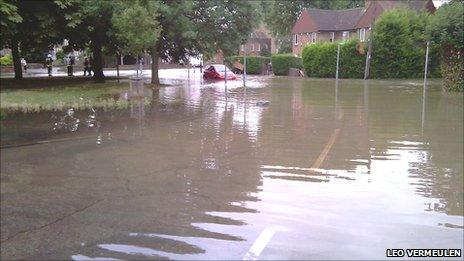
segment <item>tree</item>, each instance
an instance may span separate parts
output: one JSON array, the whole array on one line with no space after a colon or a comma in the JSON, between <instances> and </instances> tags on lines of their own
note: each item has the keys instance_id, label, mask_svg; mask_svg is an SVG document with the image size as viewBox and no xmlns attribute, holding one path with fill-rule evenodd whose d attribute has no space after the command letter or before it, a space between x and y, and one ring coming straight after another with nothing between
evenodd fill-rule
<instances>
[{"instance_id":1,"label":"tree","mask_svg":"<svg viewBox=\"0 0 464 261\"><path fill-rule=\"evenodd\" d=\"M444 79L445 88L448 90L459 91L464 91L464 3L460 1L452 1L452 2L442 5L430 19L430 21L427 27L427 38L440 47L441 51L441 59L442 75Z\"/></svg>"},{"instance_id":2,"label":"tree","mask_svg":"<svg viewBox=\"0 0 464 261\"><path fill-rule=\"evenodd\" d=\"M254 2L225 0L218 1L202 0L194 1L174 0L166 1L159 1L159 12L158 21L162 28L159 40L156 45L149 51L152 55L152 83L159 84L158 71L158 59L175 62L187 60L188 56L202 53L205 57L209 57L220 49L226 55L234 53L242 43L244 43L257 23L252 23L258 16Z\"/></svg>"},{"instance_id":3,"label":"tree","mask_svg":"<svg viewBox=\"0 0 464 261\"><path fill-rule=\"evenodd\" d=\"M9 1L0 1L1 25L0 45L9 47L12 51L13 60L15 75L15 79L22 79L22 71L20 61L20 51L27 52L28 49L33 48L46 52L52 44L59 43L63 39L60 34L60 27L63 23L61 13L64 8L69 4L68 0L42 1L17 1L11 0Z\"/></svg>"},{"instance_id":4,"label":"tree","mask_svg":"<svg viewBox=\"0 0 464 261\"><path fill-rule=\"evenodd\" d=\"M105 78L103 71L103 47L114 47L116 41L112 22L113 14L117 5L115 1L101 0L68 0L70 3L66 10L64 16L66 20L66 27L64 30L64 38L68 39L69 43L72 48L83 49L89 46L92 51L93 57L92 69L94 73L94 78L96 82L104 82Z\"/></svg>"},{"instance_id":5,"label":"tree","mask_svg":"<svg viewBox=\"0 0 464 261\"><path fill-rule=\"evenodd\" d=\"M269 48L267 44L266 44L264 45L263 45L260 51L260 56L266 57L270 57L271 55Z\"/></svg>"},{"instance_id":6,"label":"tree","mask_svg":"<svg viewBox=\"0 0 464 261\"><path fill-rule=\"evenodd\" d=\"M130 2L122 1L120 4L120 11L116 12L112 19L115 30L116 37L119 41L122 50L137 56L150 49L156 46L161 30L158 20L158 7L154 1L138 1Z\"/></svg>"},{"instance_id":7,"label":"tree","mask_svg":"<svg viewBox=\"0 0 464 261\"><path fill-rule=\"evenodd\" d=\"M16 34L17 30L18 24L22 23L23 19L19 14L18 8L15 4L2 1L0 3L0 11L1 15L0 26L1 26L0 35L1 46L7 46L12 49L14 69L15 75L15 79L22 79L22 71L18 53L18 42Z\"/></svg>"}]
</instances>

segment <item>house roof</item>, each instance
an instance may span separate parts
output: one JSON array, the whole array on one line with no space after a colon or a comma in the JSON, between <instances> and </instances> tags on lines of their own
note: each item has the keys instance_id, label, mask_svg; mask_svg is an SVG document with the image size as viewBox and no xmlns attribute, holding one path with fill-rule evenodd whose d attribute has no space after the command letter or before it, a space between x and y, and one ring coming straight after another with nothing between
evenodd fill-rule
<instances>
[{"instance_id":1,"label":"house roof","mask_svg":"<svg viewBox=\"0 0 464 261\"><path fill-rule=\"evenodd\" d=\"M434 5L432 0L426 0L428 1L421 0L397 1L386 0L382 1L370 1L366 10L364 11L362 16L356 24L356 28L370 27L372 22L378 17L385 11L390 10L396 8L404 8L408 7L413 10L417 11L426 10L433 13L436 9Z\"/></svg>"},{"instance_id":2,"label":"house roof","mask_svg":"<svg viewBox=\"0 0 464 261\"><path fill-rule=\"evenodd\" d=\"M295 24L292 30L292 33L301 33L319 31L329 31L352 30L355 28L356 23L362 15L363 8L352 8L354 9L336 10L314 9L304 9L298 20Z\"/></svg>"},{"instance_id":3,"label":"house roof","mask_svg":"<svg viewBox=\"0 0 464 261\"><path fill-rule=\"evenodd\" d=\"M353 30L357 28L370 27L374 17L378 17L382 13L387 10L404 7L408 7L414 10L419 11L425 9L432 13L436 10L432 0L407 0L398 1L384 0L382 1L366 1L366 8L363 7L341 10L309 9L304 9L295 24L292 30L292 34L322 31L332 31Z\"/></svg>"},{"instance_id":4,"label":"house roof","mask_svg":"<svg viewBox=\"0 0 464 261\"><path fill-rule=\"evenodd\" d=\"M423 9L429 8L430 4L431 1L433 6L433 1L416 0L402 1L394 1L388 0L390 1L376 1L386 10L392 9L394 8L401 7L401 5L407 5L410 9L414 10L419 11ZM433 8L435 8L434 5Z\"/></svg>"}]
</instances>

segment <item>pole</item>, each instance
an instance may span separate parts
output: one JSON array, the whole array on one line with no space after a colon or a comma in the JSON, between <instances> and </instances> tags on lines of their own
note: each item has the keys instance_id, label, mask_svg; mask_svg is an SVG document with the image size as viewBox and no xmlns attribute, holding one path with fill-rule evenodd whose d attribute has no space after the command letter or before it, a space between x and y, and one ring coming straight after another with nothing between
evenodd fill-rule
<instances>
[{"instance_id":1,"label":"pole","mask_svg":"<svg viewBox=\"0 0 464 261\"><path fill-rule=\"evenodd\" d=\"M369 77L370 65L371 52L372 46L371 39L369 39L369 43L368 50L366 57L365 65L364 80L365 80Z\"/></svg>"},{"instance_id":2,"label":"pole","mask_svg":"<svg viewBox=\"0 0 464 261\"><path fill-rule=\"evenodd\" d=\"M424 70L424 74L423 93L422 109L421 126L421 130L423 133L425 118L425 107L426 91L427 73L428 69L428 65L429 47L429 42L427 42L426 53L425 66Z\"/></svg>"},{"instance_id":3,"label":"pole","mask_svg":"<svg viewBox=\"0 0 464 261\"><path fill-rule=\"evenodd\" d=\"M225 84L227 84L227 68L225 64L225 60L224 62L225 70L224 74Z\"/></svg>"},{"instance_id":4,"label":"pole","mask_svg":"<svg viewBox=\"0 0 464 261\"><path fill-rule=\"evenodd\" d=\"M119 75L119 57L120 55L116 57L116 62L117 76L117 82L119 83L120 82Z\"/></svg>"},{"instance_id":5,"label":"pole","mask_svg":"<svg viewBox=\"0 0 464 261\"><path fill-rule=\"evenodd\" d=\"M338 81L339 75L339 64L340 48L340 44L338 44L337 49L337 53L336 68L336 78Z\"/></svg>"},{"instance_id":6,"label":"pole","mask_svg":"<svg viewBox=\"0 0 464 261\"><path fill-rule=\"evenodd\" d=\"M428 64L429 52L429 42L427 42L426 49L426 58L425 62L424 77L424 90L425 92L427 77Z\"/></svg>"},{"instance_id":7,"label":"pole","mask_svg":"<svg viewBox=\"0 0 464 261\"><path fill-rule=\"evenodd\" d=\"M247 52L246 44L244 44L244 64L243 79L243 86L246 87L246 69L247 65L246 50Z\"/></svg>"},{"instance_id":8,"label":"pole","mask_svg":"<svg viewBox=\"0 0 464 261\"><path fill-rule=\"evenodd\" d=\"M364 80L365 80L369 77L370 71L370 65L372 50L373 34L374 28L375 18L377 3L375 2L373 2L374 6L373 14L371 24L369 42L368 51L366 56L365 71L364 76Z\"/></svg>"}]
</instances>

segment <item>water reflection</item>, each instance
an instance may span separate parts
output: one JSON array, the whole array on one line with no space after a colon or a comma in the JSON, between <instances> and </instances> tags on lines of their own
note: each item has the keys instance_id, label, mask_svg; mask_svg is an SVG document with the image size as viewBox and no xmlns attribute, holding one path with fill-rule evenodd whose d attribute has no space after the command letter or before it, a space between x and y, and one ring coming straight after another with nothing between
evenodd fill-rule
<instances>
[{"instance_id":1,"label":"water reflection","mask_svg":"<svg viewBox=\"0 0 464 261\"><path fill-rule=\"evenodd\" d=\"M146 100L131 101L130 108L123 110L66 113L65 117L81 119L92 130L99 129L101 142L111 132L111 141L97 147L92 140L71 141L18 148L2 149L2 256L20 258L35 257L125 259L161 258L184 259L241 259L249 257L264 259L314 259L329 258L376 259L383 257L387 246L431 248L458 248L462 246L462 180L462 96L445 95L431 88L424 111L421 89L414 82L333 80L289 78L256 78L245 89L228 82L226 91L223 83L198 83L192 79L187 85L162 88ZM16 122L16 128L25 128L24 122L39 126L43 118L30 117ZM34 239L20 237L20 225L36 230L28 235ZM16 244L28 242L33 250L15 250ZM89 134L80 129L71 133L76 137ZM426 123L417 116L421 111L428 114ZM256 105L260 101L270 101L267 106ZM3 218L15 215L15 220ZM39 227L49 224L45 231Z\"/></svg>"}]
</instances>

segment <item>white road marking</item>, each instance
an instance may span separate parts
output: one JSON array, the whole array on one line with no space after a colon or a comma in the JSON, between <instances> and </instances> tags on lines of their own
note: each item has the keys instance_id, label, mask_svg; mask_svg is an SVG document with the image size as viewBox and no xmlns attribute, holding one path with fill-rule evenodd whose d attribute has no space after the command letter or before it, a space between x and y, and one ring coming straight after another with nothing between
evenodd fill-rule
<instances>
[{"instance_id":1,"label":"white road marking","mask_svg":"<svg viewBox=\"0 0 464 261\"><path fill-rule=\"evenodd\" d=\"M261 233L255 241L243 259L244 260L257 260L257 259L268 243L269 243L276 231L275 228L271 227L266 227Z\"/></svg>"}]
</instances>

